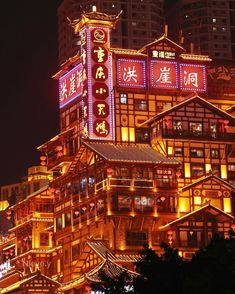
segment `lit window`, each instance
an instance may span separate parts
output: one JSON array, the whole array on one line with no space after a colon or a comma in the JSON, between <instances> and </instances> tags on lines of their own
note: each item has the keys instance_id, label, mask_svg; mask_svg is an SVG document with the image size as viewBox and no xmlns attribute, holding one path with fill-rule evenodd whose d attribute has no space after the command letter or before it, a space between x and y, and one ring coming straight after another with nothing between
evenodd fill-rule
<instances>
[{"instance_id":1,"label":"lit window","mask_svg":"<svg viewBox=\"0 0 235 294\"><path fill-rule=\"evenodd\" d=\"M219 157L219 149L211 149L211 158L216 159L220 158Z\"/></svg>"},{"instance_id":2,"label":"lit window","mask_svg":"<svg viewBox=\"0 0 235 294\"><path fill-rule=\"evenodd\" d=\"M214 18L212 19L213 23L216 23L216 19Z\"/></svg>"},{"instance_id":3,"label":"lit window","mask_svg":"<svg viewBox=\"0 0 235 294\"><path fill-rule=\"evenodd\" d=\"M190 129L190 133L194 135L202 135L202 123L198 122L190 122L189 125Z\"/></svg>"},{"instance_id":4,"label":"lit window","mask_svg":"<svg viewBox=\"0 0 235 294\"><path fill-rule=\"evenodd\" d=\"M147 109L147 101L145 100L135 100L134 105L135 110L146 111Z\"/></svg>"},{"instance_id":5,"label":"lit window","mask_svg":"<svg viewBox=\"0 0 235 294\"><path fill-rule=\"evenodd\" d=\"M183 156L183 148L181 147L175 147L174 150L174 156L179 157L179 156Z\"/></svg>"},{"instance_id":6,"label":"lit window","mask_svg":"<svg viewBox=\"0 0 235 294\"><path fill-rule=\"evenodd\" d=\"M235 172L235 165L233 165L229 164L228 167L228 171L230 171Z\"/></svg>"},{"instance_id":7,"label":"lit window","mask_svg":"<svg viewBox=\"0 0 235 294\"><path fill-rule=\"evenodd\" d=\"M152 197L142 196L136 196L134 199L134 201L135 211L142 212L152 212L153 210L154 203L154 199Z\"/></svg>"},{"instance_id":8,"label":"lit window","mask_svg":"<svg viewBox=\"0 0 235 294\"><path fill-rule=\"evenodd\" d=\"M192 163L191 170L191 174L192 178L196 178L200 177L204 175L204 165L195 165L197 164L193 165Z\"/></svg>"},{"instance_id":9,"label":"lit window","mask_svg":"<svg viewBox=\"0 0 235 294\"><path fill-rule=\"evenodd\" d=\"M204 156L204 151L203 149L191 148L190 151L190 156L196 158L203 158Z\"/></svg>"},{"instance_id":10,"label":"lit window","mask_svg":"<svg viewBox=\"0 0 235 294\"><path fill-rule=\"evenodd\" d=\"M127 104L127 94L125 93L121 93L120 96L120 103L123 104Z\"/></svg>"}]
</instances>

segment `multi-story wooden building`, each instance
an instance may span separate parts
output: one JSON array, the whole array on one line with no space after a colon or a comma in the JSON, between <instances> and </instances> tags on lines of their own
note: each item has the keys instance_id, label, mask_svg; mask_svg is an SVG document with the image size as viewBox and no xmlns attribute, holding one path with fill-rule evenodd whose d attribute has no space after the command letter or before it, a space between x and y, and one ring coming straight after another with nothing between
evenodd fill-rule
<instances>
[{"instance_id":1,"label":"multi-story wooden building","mask_svg":"<svg viewBox=\"0 0 235 294\"><path fill-rule=\"evenodd\" d=\"M92 12L83 13L80 20L75 20L71 24L81 41L80 55L71 57L54 77L59 80L61 132L37 148L41 153L42 162L55 177L49 186L35 193L9 209L15 216L15 225L9 232L15 235L0 248L5 251L8 246L14 246L14 255L5 274L9 283L16 273L23 276L15 278L13 287L0 279L0 287L3 293L29 291L38 283L38 294L46 283L51 290L69 293L95 293L88 285L100 282L99 273L102 269L111 275L116 275L127 268L134 276L133 264L139 257L138 253L145 242L159 252L161 241L167 242L172 246L177 247L184 258L190 258L195 251L209 242L215 232L226 237L233 221L235 181L234 136L235 117L212 103L213 97L207 96L207 64L212 60L207 56L187 54L182 47L168 39L166 35L139 50L130 50L119 48L110 48L110 34L119 16ZM25 259L29 267L22 269Z\"/></svg>"}]
</instances>

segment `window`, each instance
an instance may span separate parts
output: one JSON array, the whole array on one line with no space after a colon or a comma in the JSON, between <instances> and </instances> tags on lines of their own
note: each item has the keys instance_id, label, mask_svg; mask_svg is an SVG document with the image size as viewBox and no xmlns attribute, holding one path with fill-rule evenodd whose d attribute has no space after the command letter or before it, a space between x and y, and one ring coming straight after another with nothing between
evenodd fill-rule
<instances>
[{"instance_id":1,"label":"window","mask_svg":"<svg viewBox=\"0 0 235 294\"><path fill-rule=\"evenodd\" d=\"M217 134L217 123L211 123L210 126L210 131L211 137L216 138Z\"/></svg>"},{"instance_id":2,"label":"window","mask_svg":"<svg viewBox=\"0 0 235 294\"><path fill-rule=\"evenodd\" d=\"M149 134L149 130L145 128L141 128L143 129L136 129L135 136L135 141L138 143L149 143L150 138Z\"/></svg>"},{"instance_id":3,"label":"window","mask_svg":"<svg viewBox=\"0 0 235 294\"><path fill-rule=\"evenodd\" d=\"M203 149L191 148L190 151L190 156L196 158L203 158L204 156L204 151Z\"/></svg>"},{"instance_id":4,"label":"window","mask_svg":"<svg viewBox=\"0 0 235 294\"><path fill-rule=\"evenodd\" d=\"M58 217L57 219L56 217L56 229L57 231L61 229L62 229L62 217Z\"/></svg>"},{"instance_id":5,"label":"window","mask_svg":"<svg viewBox=\"0 0 235 294\"><path fill-rule=\"evenodd\" d=\"M200 165L192 164L191 168L191 172L192 178L196 178L200 177L204 175L204 165Z\"/></svg>"},{"instance_id":6,"label":"window","mask_svg":"<svg viewBox=\"0 0 235 294\"><path fill-rule=\"evenodd\" d=\"M65 227L71 225L71 213L65 213Z\"/></svg>"},{"instance_id":7,"label":"window","mask_svg":"<svg viewBox=\"0 0 235 294\"><path fill-rule=\"evenodd\" d=\"M140 212L152 212L153 210L154 203L154 199L152 197L140 196L136 196L134 199L134 203L135 211Z\"/></svg>"},{"instance_id":8,"label":"window","mask_svg":"<svg viewBox=\"0 0 235 294\"><path fill-rule=\"evenodd\" d=\"M121 211L130 211L131 209L131 198L132 197L128 196L119 195L118 198L118 210Z\"/></svg>"},{"instance_id":9,"label":"window","mask_svg":"<svg viewBox=\"0 0 235 294\"><path fill-rule=\"evenodd\" d=\"M202 135L202 123L200 122L189 122L190 133L194 135L195 136Z\"/></svg>"},{"instance_id":10,"label":"window","mask_svg":"<svg viewBox=\"0 0 235 294\"><path fill-rule=\"evenodd\" d=\"M175 157L179 157L183 156L183 148L181 147L175 147L174 150L174 155Z\"/></svg>"},{"instance_id":11,"label":"window","mask_svg":"<svg viewBox=\"0 0 235 294\"><path fill-rule=\"evenodd\" d=\"M220 177L220 165L211 164L213 165L211 165L211 169L213 173L214 175L215 173L215 175Z\"/></svg>"},{"instance_id":12,"label":"window","mask_svg":"<svg viewBox=\"0 0 235 294\"><path fill-rule=\"evenodd\" d=\"M145 100L135 100L134 103L134 108L135 110L146 111L148 107L147 106L147 101Z\"/></svg>"},{"instance_id":13,"label":"window","mask_svg":"<svg viewBox=\"0 0 235 294\"><path fill-rule=\"evenodd\" d=\"M219 159L219 149L211 149L211 158L215 159Z\"/></svg>"},{"instance_id":14,"label":"window","mask_svg":"<svg viewBox=\"0 0 235 294\"><path fill-rule=\"evenodd\" d=\"M181 132L182 130L182 121L173 121L173 127L174 131Z\"/></svg>"},{"instance_id":15,"label":"window","mask_svg":"<svg viewBox=\"0 0 235 294\"><path fill-rule=\"evenodd\" d=\"M40 233L40 246L49 246L49 234L47 233Z\"/></svg>"},{"instance_id":16,"label":"window","mask_svg":"<svg viewBox=\"0 0 235 294\"><path fill-rule=\"evenodd\" d=\"M127 104L127 94L125 93L120 93L120 103L123 104Z\"/></svg>"},{"instance_id":17,"label":"window","mask_svg":"<svg viewBox=\"0 0 235 294\"><path fill-rule=\"evenodd\" d=\"M135 232L127 231L126 236L126 245L129 246L142 246L147 243L147 232L140 232L142 231Z\"/></svg>"}]
</instances>

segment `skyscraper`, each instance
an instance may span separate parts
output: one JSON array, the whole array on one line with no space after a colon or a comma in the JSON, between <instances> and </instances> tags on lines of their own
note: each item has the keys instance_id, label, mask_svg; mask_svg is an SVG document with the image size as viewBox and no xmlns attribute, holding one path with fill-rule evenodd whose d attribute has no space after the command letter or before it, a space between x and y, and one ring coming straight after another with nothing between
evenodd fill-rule
<instances>
[{"instance_id":1,"label":"skyscraper","mask_svg":"<svg viewBox=\"0 0 235 294\"><path fill-rule=\"evenodd\" d=\"M75 36L69 24L68 18L72 20L79 18L82 11L91 11L94 4L97 8L97 11L110 14L115 14L122 11L121 19L113 33L111 41L111 46L121 48L138 49L155 39L161 36L163 31L164 19L163 6L164 0L130 0L86 0L64 0L58 9L58 13L59 63L61 64L70 57L76 54L79 48L79 40L77 36Z\"/></svg>"},{"instance_id":2,"label":"skyscraper","mask_svg":"<svg viewBox=\"0 0 235 294\"><path fill-rule=\"evenodd\" d=\"M171 36L175 41L179 41L179 38L183 37L184 41L184 47L189 49L191 43L191 51L197 53L209 55L212 59L221 60L232 60L235 56L235 0L221 0L223 1L215 0L208 0L204 1L198 0L179 0L177 1L166 1L166 16L169 27L169 31L173 33Z\"/></svg>"}]
</instances>

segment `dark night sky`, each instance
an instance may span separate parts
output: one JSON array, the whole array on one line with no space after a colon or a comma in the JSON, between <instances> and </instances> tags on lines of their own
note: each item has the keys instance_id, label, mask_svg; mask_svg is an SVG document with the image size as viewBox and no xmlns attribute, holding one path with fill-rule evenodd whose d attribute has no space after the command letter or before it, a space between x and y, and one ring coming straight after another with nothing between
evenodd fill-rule
<instances>
[{"instance_id":1,"label":"dark night sky","mask_svg":"<svg viewBox=\"0 0 235 294\"><path fill-rule=\"evenodd\" d=\"M57 8L61 1L57 0L42 0L38 1L32 0L5 1L0 13L0 31L1 41L0 45L1 63L0 93L1 97L0 116L1 122L0 126L1 140L0 148L1 152L0 185L17 182L23 176L27 174L27 168L33 165L38 165L39 161L40 153L36 151L37 147L58 133L59 127L58 96L58 83L50 77L58 70L57 29Z\"/></svg>"}]
</instances>

